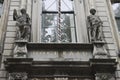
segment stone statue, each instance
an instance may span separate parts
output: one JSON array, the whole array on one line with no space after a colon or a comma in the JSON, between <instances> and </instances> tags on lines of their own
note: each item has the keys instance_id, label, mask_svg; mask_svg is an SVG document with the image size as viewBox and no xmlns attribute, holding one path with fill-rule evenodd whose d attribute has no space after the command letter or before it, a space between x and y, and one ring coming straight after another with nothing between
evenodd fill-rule
<instances>
[{"instance_id":1,"label":"stone statue","mask_svg":"<svg viewBox=\"0 0 120 80\"><path fill-rule=\"evenodd\" d=\"M96 10L94 9L90 9L90 14L92 14L87 17L89 27L88 28L90 32L91 40L92 41L102 41L103 39L102 40L103 36L102 30L103 26L103 23L99 17L99 16L94 15L96 14Z\"/></svg>"},{"instance_id":2,"label":"stone statue","mask_svg":"<svg viewBox=\"0 0 120 80\"><path fill-rule=\"evenodd\" d=\"M13 16L13 20L18 22L16 23L17 29L17 37L16 35L17 40L25 40L29 41L30 39L31 25L30 18L28 14L27 14L25 9L21 9L21 14L22 15L18 16L17 11L18 10L14 9Z\"/></svg>"}]
</instances>

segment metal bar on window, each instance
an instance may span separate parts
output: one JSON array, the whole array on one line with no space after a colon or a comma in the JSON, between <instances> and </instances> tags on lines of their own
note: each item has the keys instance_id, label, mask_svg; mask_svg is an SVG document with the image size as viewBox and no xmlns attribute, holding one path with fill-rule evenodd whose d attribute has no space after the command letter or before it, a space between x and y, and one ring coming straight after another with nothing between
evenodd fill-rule
<instances>
[{"instance_id":1,"label":"metal bar on window","mask_svg":"<svg viewBox=\"0 0 120 80\"><path fill-rule=\"evenodd\" d=\"M66 14L64 13L70 14L74 14L74 11L61 11L61 14ZM54 11L42 11L42 13L53 13L54 15L54 13L58 14L58 12Z\"/></svg>"}]
</instances>

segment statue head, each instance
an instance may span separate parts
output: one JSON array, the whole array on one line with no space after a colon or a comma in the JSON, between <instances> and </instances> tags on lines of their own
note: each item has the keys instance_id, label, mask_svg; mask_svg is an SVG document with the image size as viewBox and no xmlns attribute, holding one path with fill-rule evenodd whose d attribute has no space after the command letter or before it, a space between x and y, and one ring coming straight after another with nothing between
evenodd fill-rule
<instances>
[{"instance_id":1,"label":"statue head","mask_svg":"<svg viewBox=\"0 0 120 80\"><path fill-rule=\"evenodd\" d=\"M24 9L21 9L21 13L24 14L26 14L26 9L22 8Z\"/></svg>"},{"instance_id":2,"label":"statue head","mask_svg":"<svg viewBox=\"0 0 120 80\"><path fill-rule=\"evenodd\" d=\"M90 13L93 15L95 15L96 11L95 9L90 9Z\"/></svg>"}]
</instances>

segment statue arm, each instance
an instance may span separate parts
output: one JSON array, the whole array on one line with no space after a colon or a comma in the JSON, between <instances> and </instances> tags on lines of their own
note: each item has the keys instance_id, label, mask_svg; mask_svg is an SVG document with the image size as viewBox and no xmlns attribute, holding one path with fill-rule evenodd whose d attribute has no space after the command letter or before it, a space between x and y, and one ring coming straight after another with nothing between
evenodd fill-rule
<instances>
[{"instance_id":1,"label":"statue arm","mask_svg":"<svg viewBox=\"0 0 120 80\"><path fill-rule=\"evenodd\" d=\"M90 23L90 16L88 16L87 19L88 29L90 29L91 28Z\"/></svg>"},{"instance_id":2,"label":"statue arm","mask_svg":"<svg viewBox=\"0 0 120 80\"><path fill-rule=\"evenodd\" d=\"M27 22L30 26L31 24L31 20L28 14L27 15Z\"/></svg>"},{"instance_id":3,"label":"statue arm","mask_svg":"<svg viewBox=\"0 0 120 80\"><path fill-rule=\"evenodd\" d=\"M18 17L17 11L18 10L14 9L13 14L13 20L16 21Z\"/></svg>"},{"instance_id":4,"label":"statue arm","mask_svg":"<svg viewBox=\"0 0 120 80\"><path fill-rule=\"evenodd\" d=\"M99 22L102 27L103 23L99 16L98 17L98 18L100 22Z\"/></svg>"}]
</instances>

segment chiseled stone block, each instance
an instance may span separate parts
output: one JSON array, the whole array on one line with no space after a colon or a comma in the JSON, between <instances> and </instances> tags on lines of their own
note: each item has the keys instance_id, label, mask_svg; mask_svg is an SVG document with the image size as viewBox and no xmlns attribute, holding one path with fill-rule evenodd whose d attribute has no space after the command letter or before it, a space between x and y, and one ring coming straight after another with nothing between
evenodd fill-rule
<instances>
[{"instance_id":1,"label":"chiseled stone block","mask_svg":"<svg viewBox=\"0 0 120 80\"><path fill-rule=\"evenodd\" d=\"M104 38L112 38L112 35L109 31L108 33L106 32L102 33L104 34Z\"/></svg>"},{"instance_id":2,"label":"chiseled stone block","mask_svg":"<svg viewBox=\"0 0 120 80\"><path fill-rule=\"evenodd\" d=\"M108 21L108 17L106 16L100 16L100 19L103 21Z\"/></svg>"},{"instance_id":3,"label":"chiseled stone block","mask_svg":"<svg viewBox=\"0 0 120 80\"><path fill-rule=\"evenodd\" d=\"M110 23L108 22L103 22L103 26L110 26Z\"/></svg>"},{"instance_id":4,"label":"chiseled stone block","mask_svg":"<svg viewBox=\"0 0 120 80\"><path fill-rule=\"evenodd\" d=\"M117 52L115 50L111 50L109 49L108 51L110 55L110 56L117 57Z\"/></svg>"},{"instance_id":5,"label":"chiseled stone block","mask_svg":"<svg viewBox=\"0 0 120 80\"><path fill-rule=\"evenodd\" d=\"M13 1L18 2L16 1L21 1L19 0L11 0L11 3Z\"/></svg>"},{"instance_id":6,"label":"chiseled stone block","mask_svg":"<svg viewBox=\"0 0 120 80\"><path fill-rule=\"evenodd\" d=\"M113 38L105 38L105 42L108 43L114 43L114 42Z\"/></svg>"},{"instance_id":7,"label":"chiseled stone block","mask_svg":"<svg viewBox=\"0 0 120 80\"><path fill-rule=\"evenodd\" d=\"M8 19L9 20L13 20L13 16L9 16Z\"/></svg>"},{"instance_id":8,"label":"chiseled stone block","mask_svg":"<svg viewBox=\"0 0 120 80\"><path fill-rule=\"evenodd\" d=\"M99 3L101 2L97 2L96 5L98 7L105 7L105 4L103 2Z\"/></svg>"},{"instance_id":9,"label":"chiseled stone block","mask_svg":"<svg viewBox=\"0 0 120 80\"><path fill-rule=\"evenodd\" d=\"M115 44L107 44L108 49L116 49L116 48Z\"/></svg>"},{"instance_id":10,"label":"chiseled stone block","mask_svg":"<svg viewBox=\"0 0 120 80\"><path fill-rule=\"evenodd\" d=\"M14 25L12 26L16 25L16 21L8 21L8 25Z\"/></svg>"},{"instance_id":11,"label":"chiseled stone block","mask_svg":"<svg viewBox=\"0 0 120 80\"><path fill-rule=\"evenodd\" d=\"M110 27L106 26L104 28L103 26L103 31L106 32L111 32L111 31Z\"/></svg>"},{"instance_id":12,"label":"chiseled stone block","mask_svg":"<svg viewBox=\"0 0 120 80\"><path fill-rule=\"evenodd\" d=\"M13 50L6 50L4 49L3 55L9 55L7 56L12 55Z\"/></svg>"},{"instance_id":13,"label":"chiseled stone block","mask_svg":"<svg viewBox=\"0 0 120 80\"><path fill-rule=\"evenodd\" d=\"M15 32L16 30L16 26L8 26L7 28L7 32Z\"/></svg>"},{"instance_id":14,"label":"chiseled stone block","mask_svg":"<svg viewBox=\"0 0 120 80\"><path fill-rule=\"evenodd\" d=\"M96 7L97 11L106 11L106 7Z\"/></svg>"},{"instance_id":15,"label":"chiseled stone block","mask_svg":"<svg viewBox=\"0 0 120 80\"><path fill-rule=\"evenodd\" d=\"M16 32L6 32L6 37L13 38L11 37L16 37Z\"/></svg>"},{"instance_id":16,"label":"chiseled stone block","mask_svg":"<svg viewBox=\"0 0 120 80\"><path fill-rule=\"evenodd\" d=\"M5 43L14 43L15 39L16 38L7 38L6 36Z\"/></svg>"},{"instance_id":17,"label":"chiseled stone block","mask_svg":"<svg viewBox=\"0 0 120 80\"><path fill-rule=\"evenodd\" d=\"M15 10L13 9L19 10L19 6L12 6L11 5L10 10Z\"/></svg>"},{"instance_id":18,"label":"chiseled stone block","mask_svg":"<svg viewBox=\"0 0 120 80\"><path fill-rule=\"evenodd\" d=\"M9 49L7 50L13 49L13 45L15 44L4 44L4 49Z\"/></svg>"},{"instance_id":19,"label":"chiseled stone block","mask_svg":"<svg viewBox=\"0 0 120 80\"><path fill-rule=\"evenodd\" d=\"M99 17L100 16L105 16L106 18L107 14L106 11L102 11L104 12L99 12L97 13Z\"/></svg>"},{"instance_id":20,"label":"chiseled stone block","mask_svg":"<svg viewBox=\"0 0 120 80\"><path fill-rule=\"evenodd\" d=\"M20 2L11 2L10 5L15 6L20 5Z\"/></svg>"}]
</instances>

